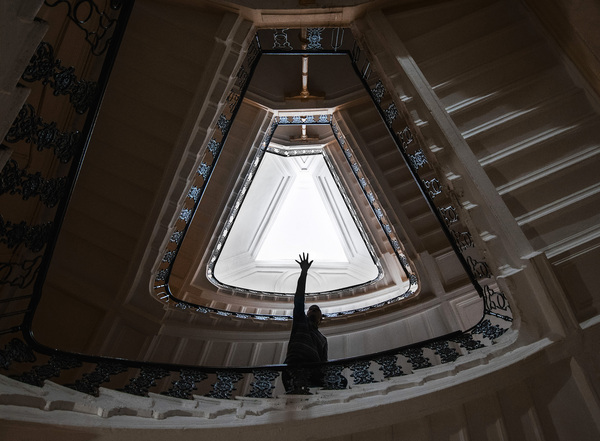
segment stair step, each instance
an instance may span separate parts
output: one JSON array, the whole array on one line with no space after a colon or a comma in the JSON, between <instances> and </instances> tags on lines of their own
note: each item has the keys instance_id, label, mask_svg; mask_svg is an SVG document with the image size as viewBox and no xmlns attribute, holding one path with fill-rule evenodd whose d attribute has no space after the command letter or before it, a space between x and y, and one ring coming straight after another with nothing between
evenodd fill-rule
<instances>
[{"instance_id":1,"label":"stair step","mask_svg":"<svg viewBox=\"0 0 600 441\"><path fill-rule=\"evenodd\" d=\"M489 34L477 40L449 51L439 56L420 63L418 65L429 82L434 88L452 78L484 65L513 52L521 50L525 46L534 44L539 37L524 18L523 19L506 27Z\"/></svg>"},{"instance_id":2,"label":"stair step","mask_svg":"<svg viewBox=\"0 0 600 441\"><path fill-rule=\"evenodd\" d=\"M549 134L558 127L568 129L575 125L579 125L591 116L591 108L586 103L584 94L579 89L572 92L556 94L542 106L532 105L517 112L512 112L503 118L490 121L474 130L463 133L463 135L478 158L487 158L497 154L501 154L516 145L534 139L542 133Z\"/></svg>"},{"instance_id":3,"label":"stair step","mask_svg":"<svg viewBox=\"0 0 600 441\"><path fill-rule=\"evenodd\" d=\"M501 119L507 110L513 112L532 107L539 108L544 107L545 101L553 99L552 91L564 94L575 94L577 90L568 79L563 69L551 69L539 75L537 74L501 88L499 87L485 95L463 101L448 109L455 123L462 132L468 132L475 131L481 126L492 120Z\"/></svg>"},{"instance_id":4,"label":"stair step","mask_svg":"<svg viewBox=\"0 0 600 441\"><path fill-rule=\"evenodd\" d=\"M515 81L519 78L525 77L557 65L554 55L541 40L493 60L486 64L477 66L459 75L453 77L442 83L437 84L434 88L436 94L447 108L467 97L473 97L490 90L492 84L501 86Z\"/></svg>"},{"instance_id":5,"label":"stair step","mask_svg":"<svg viewBox=\"0 0 600 441\"><path fill-rule=\"evenodd\" d=\"M510 186L504 186L500 190L508 207L516 218L520 218L531 215L542 207L550 205L560 208L555 202L561 200L567 201L578 200L580 195L597 186L597 174L600 167L600 159L599 150L596 149L580 157L575 157L571 162L558 163L533 173L529 176L524 177Z\"/></svg>"},{"instance_id":6,"label":"stair step","mask_svg":"<svg viewBox=\"0 0 600 441\"><path fill-rule=\"evenodd\" d=\"M542 136L524 145L519 146L507 156L492 163L486 162L484 166L488 175L499 191L503 192L536 175L558 170L562 166L567 166L571 163L584 161L596 155L600 147L600 123L595 117L594 125L580 126L570 130L557 130L550 132L549 136ZM570 149L565 149L565 145L570 145Z\"/></svg>"},{"instance_id":7,"label":"stair step","mask_svg":"<svg viewBox=\"0 0 600 441\"><path fill-rule=\"evenodd\" d=\"M423 3L427 6L419 7L415 7L411 5L406 9L399 3L395 8L391 7L383 12L386 16L402 40L407 41L436 29L453 20L457 20L479 8L483 8L493 3L495 0L456 0L451 2L441 2L430 4Z\"/></svg>"},{"instance_id":8,"label":"stair step","mask_svg":"<svg viewBox=\"0 0 600 441\"><path fill-rule=\"evenodd\" d=\"M496 2L448 21L444 24L405 42L406 47L417 63L438 57L455 48L472 42L488 34L511 24L515 21L515 11L501 2Z\"/></svg>"}]
</instances>

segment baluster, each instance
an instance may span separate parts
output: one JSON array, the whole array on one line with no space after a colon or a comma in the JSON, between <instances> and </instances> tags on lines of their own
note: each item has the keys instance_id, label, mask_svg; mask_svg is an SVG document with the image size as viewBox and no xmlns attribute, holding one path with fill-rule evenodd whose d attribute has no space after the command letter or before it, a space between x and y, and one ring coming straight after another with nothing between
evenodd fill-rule
<instances>
[{"instance_id":1,"label":"baluster","mask_svg":"<svg viewBox=\"0 0 600 441\"><path fill-rule=\"evenodd\" d=\"M400 354L407 358L412 367L413 371L415 370L424 368L432 366L429 359L424 356L422 348L410 348L401 351Z\"/></svg>"},{"instance_id":2,"label":"baluster","mask_svg":"<svg viewBox=\"0 0 600 441\"><path fill-rule=\"evenodd\" d=\"M472 333L465 332L459 336L449 339L453 342L458 343L460 347L467 349L469 352L473 350L485 347L480 341L474 339Z\"/></svg>"},{"instance_id":3,"label":"baluster","mask_svg":"<svg viewBox=\"0 0 600 441\"><path fill-rule=\"evenodd\" d=\"M442 364L455 361L460 355L455 349L450 347L448 341L436 341L426 346L426 347L435 351L435 354L440 356L441 362Z\"/></svg>"},{"instance_id":4,"label":"baluster","mask_svg":"<svg viewBox=\"0 0 600 441\"><path fill-rule=\"evenodd\" d=\"M393 355L389 355L378 358L375 360L380 366L379 370L383 371L384 378L388 378L393 377L405 375L401 368L397 363L397 356Z\"/></svg>"},{"instance_id":5,"label":"baluster","mask_svg":"<svg viewBox=\"0 0 600 441\"><path fill-rule=\"evenodd\" d=\"M121 391L138 396L148 396L148 392L151 387L156 386L155 380L163 378L171 373L167 370L159 367L145 366L140 369L139 377L132 378L129 382Z\"/></svg>"},{"instance_id":6,"label":"baluster","mask_svg":"<svg viewBox=\"0 0 600 441\"><path fill-rule=\"evenodd\" d=\"M273 383L279 375L279 372L271 370L257 370L253 372L254 378L254 382L251 383L252 389L247 396L257 398L272 398L272 391L275 387Z\"/></svg>"},{"instance_id":7,"label":"baluster","mask_svg":"<svg viewBox=\"0 0 600 441\"><path fill-rule=\"evenodd\" d=\"M72 384L64 385L67 387L94 396L98 396L100 385L110 380L111 376L127 371L128 368L124 365L114 362L108 362L104 361L97 364L93 372L89 372L84 374L81 379Z\"/></svg>"},{"instance_id":8,"label":"baluster","mask_svg":"<svg viewBox=\"0 0 600 441\"><path fill-rule=\"evenodd\" d=\"M471 334L482 334L486 338L492 341L492 343L496 343L492 340L494 340L502 335L506 332L506 329L502 328L498 325L493 325L489 319L485 319L476 325L471 332Z\"/></svg>"},{"instance_id":9,"label":"baluster","mask_svg":"<svg viewBox=\"0 0 600 441\"><path fill-rule=\"evenodd\" d=\"M345 367L344 365L326 365L323 369L323 389L330 390L339 390L347 388L348 380L343 376L342 372Z\"/></svg>"},{"instance_id":10,"label":"baluster","mask_svg":"<svg viewBox=\"0 0 600 441\"><path fill-rule=\"evenodd\" d=\"M161 393L164 395L185 399L193 399L192 392L197 389L196 383L204 380L209 377L205 372L197 370L185 369L180 370L180 379L172 382L172 387L167 391Z\"/></svg>"},{"instance_id":11,"label":"baluster","mask_svg":"<svg viewBox=\"0 0 600 441\"><path fill-rule=\"evenodd\" d=\"M69 369L82 366L82 362L79 360L71 356L60 354L53 354L45 365L36 366L30 371L20 375L11 377L17 380L34 386L43 387L44 381L54 377L59 377L63 369Z\"/></svg>"},{"instance_id":12,"label":"baluster","mask_svg":"<svg viewBox=\"0 0 600 441\"><path fill-rule=\"evenodd\" d=\"M243 378L243 374L235 372L227 371L219 371L216 373L217 377L217 382L213 384L213 390L206 395L206 396L214 398L225 399L231 399L232 393L236 389L233 385Z\"/></svg>"},{"instance_id":13,"label":"baluster","mask_svg":"<svg viewBox=\"0 0 600 441\"><path fill-rule=\"evenodd\" d=\"M9 343L5 345L4 349L0 350L0 367L4 369L8 369L14 361L21 363L28 362L36 362L36 357L29 347L22 341L14 337Z\"/></svg>"},{"instance_id":14,"label":"baluster","mask_svg":"<svg viewBox=\"0 0 600 441\"><path fill-rule=\"evenodd\" d=\"M373 372L369 370L371 363L369 359L365 361L358 361L353 363L349 366L353 373L351 375L354 379L354 384L367 384L376 382L373 376Z\"/></svg>"}]
</instances>

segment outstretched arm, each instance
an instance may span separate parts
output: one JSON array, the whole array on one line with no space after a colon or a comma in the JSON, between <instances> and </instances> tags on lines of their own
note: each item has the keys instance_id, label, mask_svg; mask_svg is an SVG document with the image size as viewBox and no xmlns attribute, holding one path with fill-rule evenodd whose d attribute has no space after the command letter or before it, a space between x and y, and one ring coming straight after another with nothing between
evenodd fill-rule
<instances>
[{"instance_id":1,"label":"outstretched arm","mask_svg":"<svg viewBox=\"0 0 600 441\"><path fill-rule=\"evenodd\" d=\"M301 273L298 280L297 287L294 299L294 311L293 313L294 317L303 315L305 306L305 298L306 282L308 270L312 264L313 261L308 262L309 255L304 253L301 255L299 255L300 260L295 261L300 265Z\"/></svg>"}]
</instances>

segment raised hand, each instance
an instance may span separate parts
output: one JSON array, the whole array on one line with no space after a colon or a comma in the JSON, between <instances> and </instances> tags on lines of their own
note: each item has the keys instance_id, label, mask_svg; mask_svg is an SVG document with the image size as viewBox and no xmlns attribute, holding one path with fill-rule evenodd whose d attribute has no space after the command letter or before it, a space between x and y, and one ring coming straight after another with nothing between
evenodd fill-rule
<instances>
[{"instance_id":1,"label":"raised hand","mask_svg":"<svg viewBox=\"0 0 600 441\"><path fill-rule=\"evenodd\" d=\"M313 262L312 259L310 262L308 261L309 255L308 253L302 253L302 255L299 255L300 260L296 260L296 261L300 266L302 271L307 272Z\"/></svg>"}]
</instances>

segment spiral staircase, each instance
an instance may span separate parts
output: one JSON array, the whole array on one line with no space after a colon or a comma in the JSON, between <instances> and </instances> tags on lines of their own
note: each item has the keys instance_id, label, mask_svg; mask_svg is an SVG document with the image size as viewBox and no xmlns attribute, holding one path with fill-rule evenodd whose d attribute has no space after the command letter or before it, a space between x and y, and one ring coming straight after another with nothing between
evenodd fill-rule
<instances>
[{"instance_id":1,"label":"spiral staircase","mask_svg":"<svg viewBox=\"0 0 600 441\"><path fill-rule=\"evenodd\" d=\"M204 271L257 149L277 118L293 110L329 109L337 130L320 133L386 270L384 278L364 290L317 299L336 307L349 299L368 299L391 292L409 275L398 270L398 251L406 257L420 284L413 297L325 319L331 358L341 360L400 347L408 348L459 331L474 330L484 312L493 326L470 334L483 348L456 341L449 346L459 355L449 362L437 346L419 346L434 364L421 368L405 350L397 361L406 375L386 376L384 366L370 363L371 381L359 382L359 368L352 367L353 384L345 390L311 390L312 395L286 395L277 382L271 399L251 397L252 377L239 382L235 399L218 398L203 381L190 399L166 396L151 388L143 397L122 391L128 378L117 375L93 396L73 389L78 380L68 370L36 387L13 378L17 357L8 349L9 333L3 335L2 361L8 360L0 388L0 432L15 439L78 437L118 439L179 437L217 439L309 439L596 440L600 433L598 275L600 217L597 173L600 131L594 31L581 16L600 17L594 4L577 7L557 0L546 8L537 1L487 0L375 2L282 2L267 8L243 2L176 2L136 0L52 257L31 326L36 342L67 352L145 362L217 367L278 365L284 358L290 322L261 318L289 314L291 300L216 288ZM207 143L214 138L257 31L347 26L357 47L328 70L324 60L310 63L311 86L325 96L302 102L288 98L298 81L289 56L262 55L228 129L227 137L174 262L168 280L177 301L164 302L157 272L166 267L174 233L179 229L201 166L208 163ZM59 6L4 0L1 33L12 42L2 74L2 134L7 133L26 98L45 115L62 115L70 103L47 104L43 92L15 86L41 39L57 42L62 64L84 66L76 73L95 78L101 70L73 41L78 29L57 18ZM489 290L503 293L509 311L497 308L498 296L481 296L463 262L471 255L448 237L443 223L463 226L492 274ZM30 169L64 173L65 167L53 155L36 156L29 142L4 143L2 158ZM377 224L381 217L361 192L337 140L343 135L400 244L397 250ZM20 194L2 195L2 219L39 224L52 212L33 197L22 208ZM0 310L16 329L22 320L19 290L4 281ZM23 246L2 251L6 262L28 255ZM420 148L426 165L407 165L406 158L418 158ZM56 119L62 124L81 118L68 112ZM290 133L279 131L272 138L284 144ZM436 180L443 192L418 184ZM566 29L555 17L568 16ZM170 377L157 381L166 391ZM25 360L19 374L32 368Z\"/></svg>"}]
</instances>

